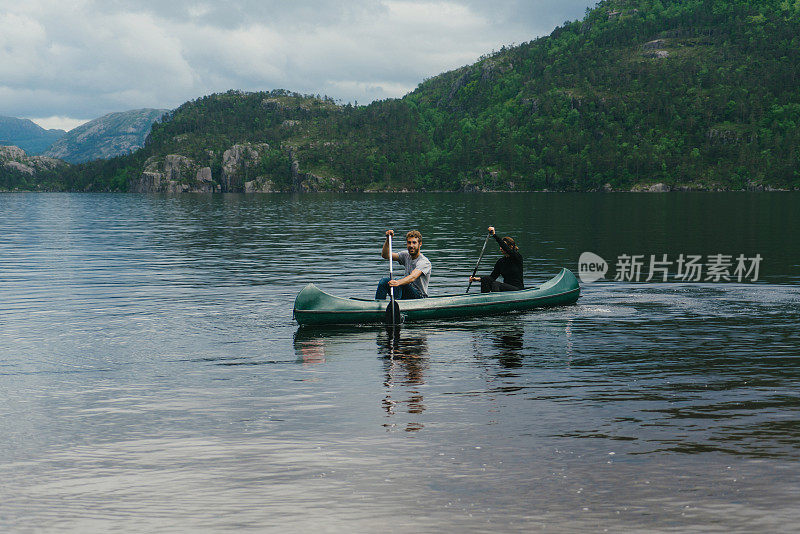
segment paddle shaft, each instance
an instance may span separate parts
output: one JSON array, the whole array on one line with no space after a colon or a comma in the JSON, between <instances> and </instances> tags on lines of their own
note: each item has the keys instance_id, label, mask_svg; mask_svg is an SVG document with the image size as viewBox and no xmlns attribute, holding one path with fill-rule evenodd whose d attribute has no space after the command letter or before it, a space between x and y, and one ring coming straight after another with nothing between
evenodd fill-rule
<instances>
[{"instance_id":1,"label":"paddle shaft","mask_svg":"<svg viewBox=\"0 0 800 534\"><path fill-rule=\"evenodd\" d=\"M492 233L487 233L483 246L478 259L474 270L471 276L466 293L469 293L470 288L472 283L472 279L476 274L483 255L487 246L488 240Z\"/></svg>"},{"instance_id":2,"label":"paddle shaft","mask_svg":"<svg viewBox=\"0 0 800 534\"><path fill-rule=\"evenodd\" d=\"M390 282L393 278L393 266L392 243L392 238L391 234L388 235L389 255L389 260ZM390 305L392 309L392 325L396 324L393 286L389 285L390 299Z\"/></svg>"}]
</instances>

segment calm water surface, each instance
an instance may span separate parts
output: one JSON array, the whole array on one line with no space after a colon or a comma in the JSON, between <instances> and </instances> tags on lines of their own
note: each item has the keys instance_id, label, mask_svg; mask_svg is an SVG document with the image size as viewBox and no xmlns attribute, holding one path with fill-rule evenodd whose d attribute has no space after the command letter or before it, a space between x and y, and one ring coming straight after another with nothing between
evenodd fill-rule
<instances>
[{"instance_id":1,"label":"calm water surface","mask_svg":"<svg viewBox=\"0 0 800 534\"><path fill-rule=\"evenodd\" d=\"M0 531L212 531L231 530L348 532L528 531L793 531L800 520L800 244L800 194L515 194L179 196L40 194L0 194ZM526 283L542 283L563 265L576 271L579 253L590 250L613 262L619 254L762 254L758 283L587 283L576 306L499 317L405 326L396 340L380 328L300 330L290 315L294 296L308 281L341 296L370 297L386 266L379 256L384 228L422 230L424 250L433 263L432 295L463 291L489 224L516 238L526 259ZM486 269L499 254L491 243Z\"/></svg>"}]
</instances>

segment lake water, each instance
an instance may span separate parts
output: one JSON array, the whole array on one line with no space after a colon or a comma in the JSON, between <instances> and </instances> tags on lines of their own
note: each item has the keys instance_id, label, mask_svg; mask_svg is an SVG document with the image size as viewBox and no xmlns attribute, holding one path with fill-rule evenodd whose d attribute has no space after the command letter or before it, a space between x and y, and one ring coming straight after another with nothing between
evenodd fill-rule
<instances>
[{"instance_id":1,"label":"lake water","mask_svg":"<svg viewBox=\"0 0 800 534\"><path fill-rule=\"evenodd\" d=\"M800 521L800 240L800 195L792 193L673 194L491 194L180 196L65 194L2 194L0 207L0 531L217 531L228 530L344 532L537 531L794 531ZM376 281L389 270L379 255L385 228L422 230L424 251L432 261L431 295L463 292L490 223L516 238L526 261L526 284L542 283L564 266L578 274L578 256L588 250L608 260L611 278L619 255L761 255L759 279L741 283L604 281L585 285L575 306L488 318L405 325L395 341L380 327L300 330L291 315L294 296L309 281L338 296L372 297ZM499 253L491 242L481 270L487 272Z\"/></svg>"}]
</instances>

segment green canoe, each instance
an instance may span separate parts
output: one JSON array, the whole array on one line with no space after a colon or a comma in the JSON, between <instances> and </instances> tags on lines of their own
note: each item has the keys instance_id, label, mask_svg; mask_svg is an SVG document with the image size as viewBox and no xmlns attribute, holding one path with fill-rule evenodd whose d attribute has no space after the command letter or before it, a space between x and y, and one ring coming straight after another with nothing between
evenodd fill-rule
<instances>
[{"instance_id":1,"label":"green canoe","mask_svg":"<svg viewBox=\"0 0 800 534\"><path fill-rule=\"evenodd\" d=\"M463 294L397 301L404 321L414 321L460 317L491 315L536 308L572 304L579 298L580 288L577 280L570 270L562 268L560 272L550 280L537 287L519 291ZM300 325L357 324L383 323L388 302L362 299L337 297L321 291L313 284L308 284L297 296L294 305L294 317Z\"/></svg>"}]
</instances>

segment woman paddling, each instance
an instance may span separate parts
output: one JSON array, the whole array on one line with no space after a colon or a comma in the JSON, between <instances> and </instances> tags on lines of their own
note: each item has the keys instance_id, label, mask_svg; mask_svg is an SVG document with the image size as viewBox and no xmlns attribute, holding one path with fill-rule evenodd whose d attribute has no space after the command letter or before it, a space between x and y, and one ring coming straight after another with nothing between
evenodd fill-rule
<instances>
[{"instance_id":1,"label":"woman paddling","mask_svg":"<svg viewBox=\"0 0 800 534\"><path fill-rule=\"evenodd\" d=\"M514 291L524 289L523 276L523 260L515 243L511 237L498 238L494 227L489 227L488 230L500 246L503 256L496 263L493 270L489 276L470 277L470 281L480 281L481 285L481 292ZM499 276L503 276L503 282L496 281Z\"/></svg>"}]
</instances>

